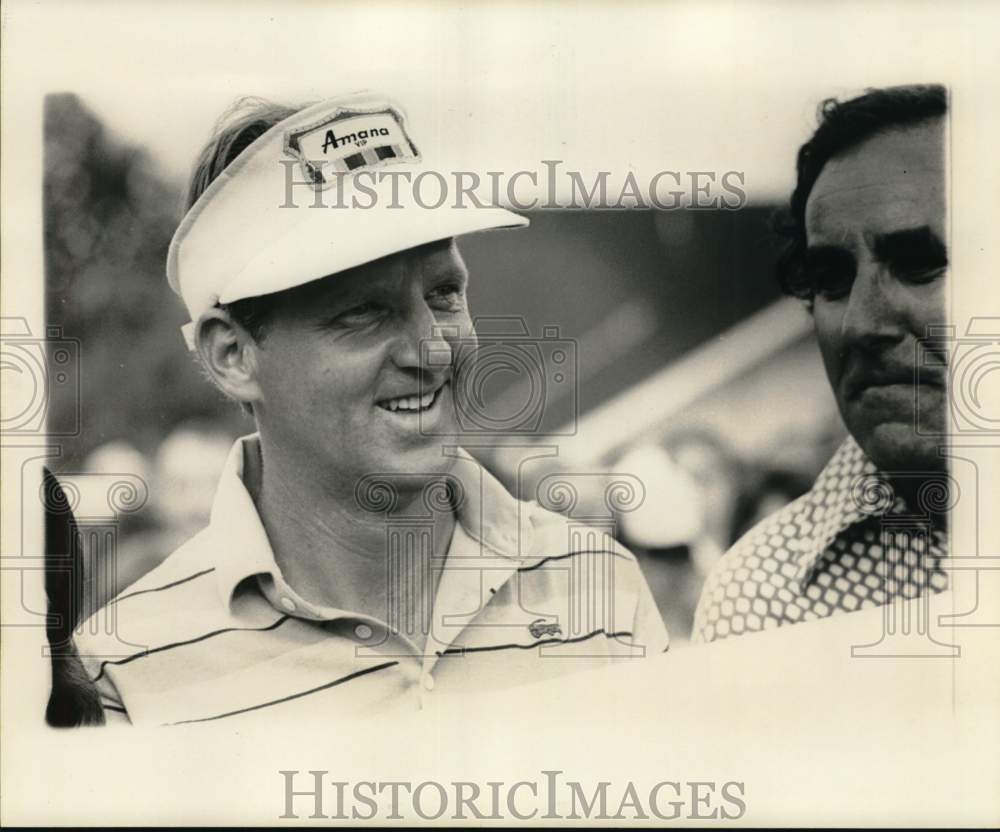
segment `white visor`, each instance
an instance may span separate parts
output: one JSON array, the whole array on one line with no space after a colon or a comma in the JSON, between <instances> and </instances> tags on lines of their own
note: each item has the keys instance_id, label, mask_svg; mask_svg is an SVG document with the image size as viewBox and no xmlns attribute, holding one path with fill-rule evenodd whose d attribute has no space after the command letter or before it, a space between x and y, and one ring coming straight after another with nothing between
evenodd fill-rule
<instances>
[{"instance_id":1,"label":"white visor","mask_svg":"<svg viewBox=\"0 0 1000 832\"><path fill-rule=\"evenodd\" d=\"M214 305L289 289L407 249L475 231L527 225L529 220L499 206L479 207L470 200L438 199L443 189L433 185L422 199L412 183L422 173L446 183L453 175L444 158L417 147L408 133L402 108L385 97L365 93L318 102L279 123L250 145L213 181L183 219L172 240L167 258L167 275L171 288L180 295L193 322L183 328L190 348L195 321Z\"/></svg>"}]
</instances>

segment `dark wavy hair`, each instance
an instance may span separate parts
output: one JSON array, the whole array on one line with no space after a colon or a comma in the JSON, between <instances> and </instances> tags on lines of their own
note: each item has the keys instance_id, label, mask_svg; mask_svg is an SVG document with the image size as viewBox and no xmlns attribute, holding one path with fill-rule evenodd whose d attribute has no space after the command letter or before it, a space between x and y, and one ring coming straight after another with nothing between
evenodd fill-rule
<instances>
[{"instance_id":1,"label":"dark wavy hair","mask_svg":"<svg viewBox=\"0 0 1000 832\"><path fill-rule=\"evenodd\" d=\"M811 306L814 291L802 274L802 262L806 247L805 213L807 200L814 185L827 161L884 132L914 126L945 115L948 107L947 92L943 85L932 84L870 89L862 95L843 102L830 98L823 101L817 111L818 126L811 138L799 149L796 163L797 181L788 208L776 215L774 223L775 231L787 241L776 265L776 277L783 292L805 300Z\"/></svg>"}]
</instances>

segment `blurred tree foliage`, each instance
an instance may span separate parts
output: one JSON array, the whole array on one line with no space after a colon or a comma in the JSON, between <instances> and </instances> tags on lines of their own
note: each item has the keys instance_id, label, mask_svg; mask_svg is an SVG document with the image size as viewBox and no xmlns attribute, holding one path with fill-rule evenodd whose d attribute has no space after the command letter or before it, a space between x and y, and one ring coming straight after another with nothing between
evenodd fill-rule
<instances>
[{"instance_id":1,"label":"blurred tree foliage","mask_svg":"<svg viewBox=\"0 0 1000 832\"><path fill-rule=\"evenodd\" d=\"M179 328L187 319L181 303L169 288L164 274L168 245L181 213L180 188L161 177L148 153L113 136L74 94L56 94L46 98L44 130L44 247L47 291L46 310L48 325L62 327L63 337L80 340L80 435L66 440L59 469L75 468L90 450L112 439L126 439L148 454L177 423L195 416L228 423L240 420L238 414L204 378L184 344ZM77 407L71 397L54 388L50 407L63 423L68 408Z\"/></svg>"}]
</instances>

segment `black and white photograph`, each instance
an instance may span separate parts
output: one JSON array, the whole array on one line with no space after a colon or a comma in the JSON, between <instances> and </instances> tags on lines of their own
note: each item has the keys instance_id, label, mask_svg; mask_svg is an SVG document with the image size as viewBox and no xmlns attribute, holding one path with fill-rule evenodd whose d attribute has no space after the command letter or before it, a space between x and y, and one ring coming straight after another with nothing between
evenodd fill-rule
<instances>
[{"instance_id":1,"label":"black and white photograph","mask_svg":"<svg viewBox=\"0 0 1000 832\"><path fill-rule=\"evenodd\" d=\"M995 275L998 8L988 3L602 2L10 2L2 6L2 773L3 825L871 826L990 827L1000 822L1000 537L995 508L1000 457L1000 294Z\"/></svg>"}]
</instances>

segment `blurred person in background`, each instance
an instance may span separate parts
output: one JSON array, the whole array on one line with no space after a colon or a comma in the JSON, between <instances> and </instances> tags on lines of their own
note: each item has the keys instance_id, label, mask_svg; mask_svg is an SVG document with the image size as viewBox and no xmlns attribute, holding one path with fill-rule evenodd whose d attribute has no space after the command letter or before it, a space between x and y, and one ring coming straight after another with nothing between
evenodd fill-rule
<instances>
[{"instance_id":1,"label":"blurred person in background","mask_svg":"<svg viewBox=\"0 0 1000 832\"><path fill-rule=\"evenodd\" d=\"M139 513L122 515L119 520L114 579L106 581L107 586L91 585L90 592L96 593L95 604L87 613L101 609L109 599L110 591L120 594L163 561L176 548L208 524L213 495L232 444L233 435L215 422L190 419L175 427L159 445L151 463L133 449L132 467L122 467L131 457L119 454L110 457L105 445L87 459L87 469L109 474L119 472L138 474L149 484L150 503ZM106 569L96 562L95 573L107 576ZM108 467L113 461L118 467Z\"/></svg>"},{"instance_id":2,"label":"blurred person in background","mask_svg":"<svg viewBox=\"0 0 1000 832\"><path fill-rule=\"evenodd\" d=\"M262 711L313 718L381 711L399 703L418 707L431 692L491 689L665 651L668 635L633 556L610 539L598 549L576 545L564 518L513 497L456 443L458 431L453 375L458 341L474 336L466 295L469 275L454 238L462 234L528 223L504 208L400 205L397 181L381 174L447 170L446 131L418 151L400 107L380 96L359 93L297 109L250 101L224 116L193 172L188 209L168 252L167 277L191 316L184 334L212 382L253 416L258 432L234 443L215 493L209 525L114 601L118 638L145 647L124 658L106 659L110 646L100 634L81 642L81 654L103 696L134 724L186 724L242 717ZM567 586L566 571L584 578Z\"/></svg>"},{"instance_id":3,"label":"blurred person in background","mask_svg":"<svg viewBox=\"0 0 1000 832\"><path fill-rule=\"evenodd\" d=\"M148 485L153 477L153 466L148 457L130 442L119 438L98 446L85 457L82 467L83 477L76 482L84 491L81 507L85 533L82 537L81 554L84 578L83 606L79 614L85 619L105 605L110 598L119 593L162 559L166 552L161 552L158 559L151 560L143 556L142 541L157 534L158 527L154 512L147 510L134 511L115 511L112 518L114 545L110 545L106 527L101 522L96 530L92 526L93 514L102 515L111 504L108 498L109 479L134 479ZM97 512L93 512L95 499Z\"/></svg>"},{"instance_id":4,"label":"blurred person in background","mask_svg":"<svg viewBox=\"0 0 1000 832\"><path fill-rule=\"evenodd\" d=\"M673 460L693 481L700 496L700 524L689 545L692 564L702 581L733 541L734 527L742 510L745 477L742 463L736 453L719 434L708 430L692 429L667 435L666 447Z\"/></svg>"},{"instance_id":5,"label":"blurred person in background","mask_svg":"<svg viewBox=\"0 0 1000 832\"><path fill-rule=\"evenodd\" d=\"M628 451L615 465L615 469L639 477L645 488L645 499L637 509L621 515L622 540L637 556L675 645L688 641L695 609L705 577L732 542L745 498L743 467L736 454L718 433L701 429L687 429L669 434L660 443L639 445Z\"/></svg>"},{"instance_id":6,"label":"blurred person in background","mask_svg":"<svg viewBox=\"0 0 1000 832\"><path fill-rule=\"evenodd\" d=\"M825 369L841 415L850 434L804 496L757 525L729 551L709 576L696 612L695 640L707 641L911 598L948 587L942 562L947 556L947 467L940 443L946 427L946 358L941 348L923 342L932 327L946 323L944 293L948 262L945 228L945 137L947 97L944 87L931 85L875 89L843 103L828 99L821 107L818 129L797 154L797 180L787 221L781 228L789 243L777 270L783 290L803 300L811 313ZM929 520L930 532L891 536L883 532L884 519L910 515ZM936 366L917 366L922 343Z\"/></svg>"},{"instance_id":7,"label":"blurred person in background","mask_svg":"<svg viewBox=\"0 0 1000 832\"><path fill-rule=\"evenodd\" d=\"M614 465L614 470L635 476L642 482L645 494L643 502L633 510L622 514L619 519L620 540L635 554L669 632L673 647L682 646L689 638L690 624L701 583L693 567L690 555L690 543L696 539L703 524L703 508L702 495L692 477L678 466L661 443L642 443L628 450Z\"/></svg>"},{"instance_id":8,"label":"blurred person in background","mask_svg":"<svg viewBox=\"0 0 1000 832\"><path fill-rule=\"evenodd\" d=\"M233 442L233 435L211 422L187 421L175 428L160 444L155 457L152 497L163 536L163 557L208 524L213 497Z\"/></svg>"},{"instance_id":9,"label":"blurred person in background","mask_svg":"<svg viewBox=\"0 0 1000 832\"><path fill-rule=\"evenodd\" d=\"M151 465L146 456L131 443L120 439L115 439L99 446L89 453L84 461L83 468L84 473L105 474L117 474L122 473L134 475L148 482L151 472Z\"/></svg>"}]
</instances>

